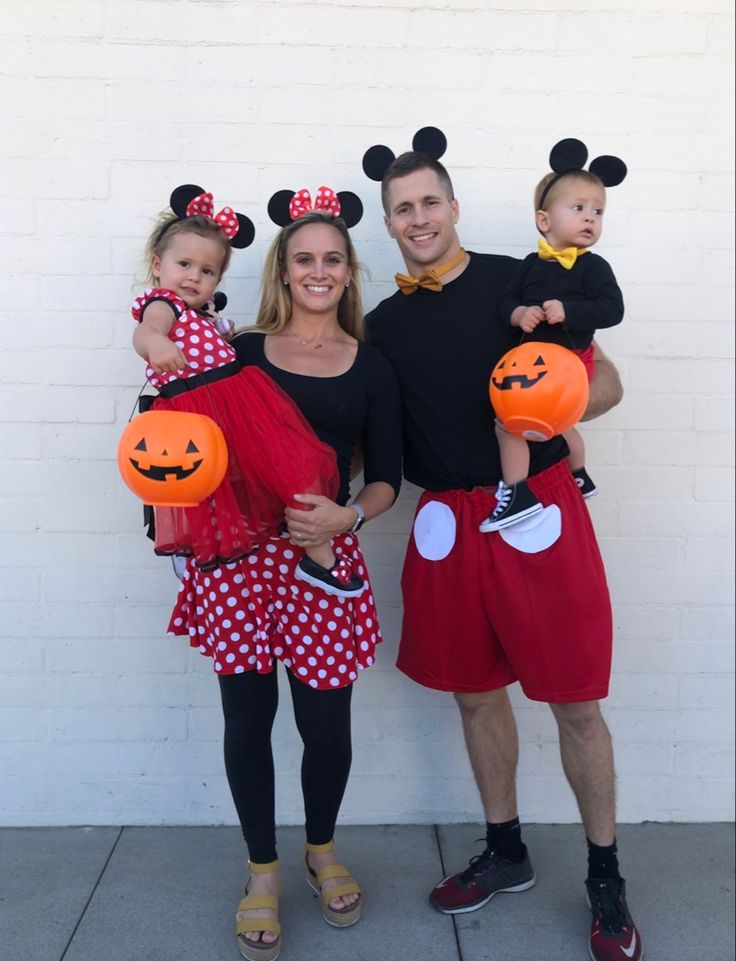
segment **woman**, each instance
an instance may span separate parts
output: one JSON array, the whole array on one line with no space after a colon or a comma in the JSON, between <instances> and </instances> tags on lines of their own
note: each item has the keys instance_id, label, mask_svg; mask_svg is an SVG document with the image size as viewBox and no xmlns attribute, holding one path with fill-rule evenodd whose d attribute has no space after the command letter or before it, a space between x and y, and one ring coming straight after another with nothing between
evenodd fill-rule
<instances>
[{"instance_id":1,"label":"woman","mask_svg":"<svg viewBox=\"0 0 736 961\"><path fill-rule=\"evenodd\" d=\"M274 961L282 946L277 916L279 883L274 821L274 770L270 737L278 699L274 660L281 660L286 668L297 723L304 745L302 780L306 819L305 869L308 882L319 895L325 921L340 928L358 922L362 910L360 888L333 853L333 834L351 763L350 704L352 687L359 670L371 665L380 634L364 561L355 534L361 525L390 508L399 489L401 442L399 389L391 366L376 350L361 342L362 314L357 260L344 221L311 211L283 228L272 243L264 268L261 304L255 328L238 334L231 342L241 363L260 367L293 399L320 438L334 448L341 478L336 500L307 492L294 492L301 507L286 508L287 535L272 538L249 557L205 575L189 565L171 625L178 634L186 624L192 643L213 657L220 685L225 722L225 757L228 779L249 852L250 879L236 915L240 953L250 961ZM294 576L304 550L329 542L367 586L356 599L330 596ZM352 456L362 446L365 485L347 506Z\"/></svg>"}]
</instances>

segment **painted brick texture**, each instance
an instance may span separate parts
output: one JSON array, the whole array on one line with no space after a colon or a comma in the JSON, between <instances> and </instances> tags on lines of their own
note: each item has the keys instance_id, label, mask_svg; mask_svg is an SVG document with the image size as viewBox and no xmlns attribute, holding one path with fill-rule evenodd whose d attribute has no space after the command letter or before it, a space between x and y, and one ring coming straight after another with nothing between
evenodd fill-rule
<instances>
[{"instance_id":1,"label":"painted brick texture","mask_svg":"<svg viewBox=\"0 0 736 961\"><path fill-rule=\"evenodd\" d=\"M274 231L264 209L274 190L327 184L359 193L366 209L354 237L367 269L367 307L391 292L398 256L383 227L377 187L361 174L361 154L376 141L407 150L415 129L431 123L445 129L466 248L523 256L535 243L530 196L555 140L578 135L592 151L624 156L631 174L610 196L600 251L616 270L628 306L625 322L599 339L623 374L624 403L584 431L600 495L590 505L608 569L617 623L614 679L605 709L616 743L620 820L729 820L733 813L733 4L724 0L455 0L261 0L33 0L4 0L0 39L1 260L4 274L0 500L1 825L234 822L221 759L218 693L208 662L162 633L177 585L166 561L154 558L141 531L140 507L116 477L115 446L144 377L130 344L129 303L143 276L142 245L152 219L179 182L201 183L256 221L257 241L235 256L225 284L233 318L241 325L253 320L263 253ZM452 697L417 687L393 669L401 617L398 577L417 492L407 486L393 511L368 526L364 538L386 635L377 666L362 676L355 691L355 761L342 816L348 822L452 821L479 818L480 809ZM579 816L562 773L551 712L513 690L521 734L520 803L526 821L573 821ZM275 730L279 821L301 820L297 738L286 695Z\"/></svg>"}]
</instances>

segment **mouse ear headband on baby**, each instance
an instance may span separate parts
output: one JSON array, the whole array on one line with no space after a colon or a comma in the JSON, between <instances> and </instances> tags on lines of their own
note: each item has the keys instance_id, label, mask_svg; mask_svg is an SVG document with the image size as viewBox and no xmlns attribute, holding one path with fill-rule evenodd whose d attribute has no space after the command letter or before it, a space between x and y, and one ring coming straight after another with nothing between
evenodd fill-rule
<instances>
[{"instance_id":1,"label":"mouse ear headband on baby","mask_svg":"<svg viewBox=\"0 0 736 961\"><path fill-rule=\"evenodd\" d=\"M555 175L544 188L539 203L539 209L543 209L544 202L553 186L564 176L583 170L588 157L588 150L584 143L574 138L568 138L560 141L552 148L549 159L550 167ZM627 174L626 164L618 157L607 155L602 155L592 160L587 170L596 176L607 187L616 186L624 180Z\"/></svg>"},{"instance_id":2,"label":"mouse ear headband on baby","mask_svg":"<svg viewBox=\"0 0 736 961\"><path fill-rule=\"evenodd\" d=\"M216 224L234 248L242 249L252 245L255 235L255 228L252 221L246 216L236 212L227 206L215 214L214 210L213 195L197 185L187 184L175 188L170 197L170 205L176 219L167 222L159 235L159 240L173 223L196 215L205 216Z\"/></svg>"},{"instance_id":3,"label":"mouse ear headband on baby","mask_svg":"<svg viewBox=\"0 0 736 961\"><path fill-rule=\"evenodd\" d=\"M309 191L303 188L298 191L286 190L277 191L269 201L267 210L271 221L283 228L309 212L320 212L332 218L341 218L347 227L351 228L361 220L363 213L363 206L358 196L350 191L335 192L330 187L320 186L313 202Z\"/></svg>"},{"instance_id":4,"label":"mouse ear headband on baby","mask_svg":"<svg viewBox=\"0 0 736 961\"><path fill-rule=\"evenodd\" d=\"M364 172L370 179L378 182L382 181L387 170L397 157L390 148L384 145L374 145L365 152L362 163ZM412 150L426 154L436 161L443 156L447 148L447 139L442 131L434 127L424 127L415 133L412 143Z\"/></svg>"}]
</instances>

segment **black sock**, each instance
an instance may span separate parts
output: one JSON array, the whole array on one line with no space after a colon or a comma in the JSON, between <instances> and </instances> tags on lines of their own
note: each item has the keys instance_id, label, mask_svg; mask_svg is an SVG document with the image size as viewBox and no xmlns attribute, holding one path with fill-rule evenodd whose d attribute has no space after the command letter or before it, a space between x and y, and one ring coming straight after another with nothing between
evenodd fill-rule
<instances>
[{"instance_id":1,"label":"black sock","mask_svg":"<svg viewBox=\"0 0 736 961\"><path fill-rule=\"evenodd\" d=\"M496 851L505 859L515 863L522 862L524 855L524 847L521 840L521 833L519 820L517 816L512 820L501 823L492 823L486 822L487 830L487 842L489 848Z\"/></svg>"},{"instance_id":2,"label":"black sock","mask_svg":"<svg viewBox=\"0 0 736 961\"><path fill-rule=\"evenodd\" d=\"M588 879L602 879L609 878L616 879L620 878L617 856L617 848L615 840L610 846L599 846L594 844L586 838L588 846Z\"/></svg>"}]
</instances>

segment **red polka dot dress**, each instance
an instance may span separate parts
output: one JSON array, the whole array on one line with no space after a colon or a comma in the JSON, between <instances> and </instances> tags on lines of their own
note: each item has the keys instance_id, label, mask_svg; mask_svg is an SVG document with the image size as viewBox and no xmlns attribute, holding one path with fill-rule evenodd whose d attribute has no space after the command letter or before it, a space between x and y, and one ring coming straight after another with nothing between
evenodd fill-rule
<instances>
[{"instance_id":1,"label":"red polka dot dress","mask_svg":"<svg viewBox=\"0 0 736 961\"><path fill-rule=\"evenodd\" d=\"M189 562L167 630L169 634L189 636L190 645L212 659L215 672L222 674L236 674L251 670L269 674L278 659L300 680L315 689L326 690L342 688L356 681L359 672L374 663L376 646L382 640L364 559L356 537L348 533L337 536L332 543L336 553L348 556L354 570L366 583L366 588L357 599L341 599L312 588L294 578L294 570L303 553L284 536L274 536L250 556L205 573Z\"/></svg>"},{"instance_id":2,"label":"red polka dot dress","mask_svg":"<svg viewBox=\"0 0 736 961\"><path fill-rule=\"evenodd\" d=\"M291 500L295 492L310 492L335 498L339 482L334 450L320 440L292 400L265 372L253 366L241 368L233 348L221 337L210 318L186 305L172 290L148 289L133 302L132 312L135 322L141 322L146 306L161 299L170 306L175 316L168 335L187 358L188 369L158 375L149 365L146 377L155 388L166 393L183 380L193 388L155 401L154 408L204 414L215 420L225 435L229 457L228 472L217 491L195 508L156 508L156 553L190 555L203 570L240 559L279 530L285 506L299 506ZM210 372L227 367L232 374L212 381Z\"/></svg>"}]
</instances>

